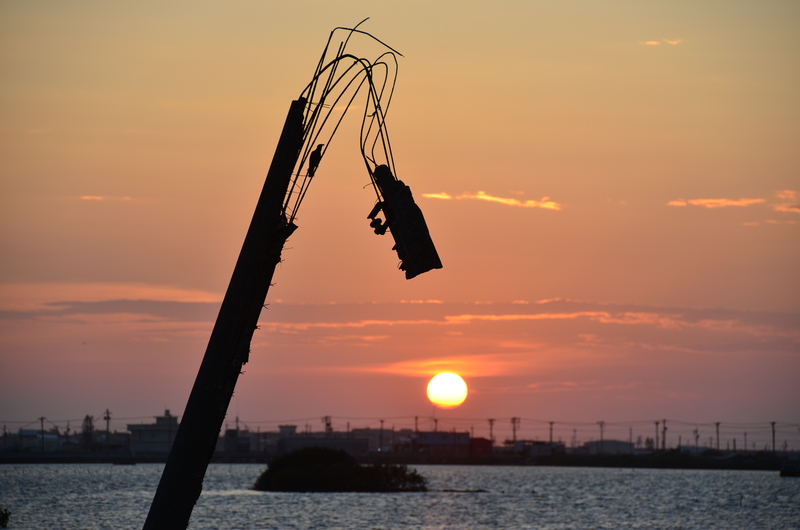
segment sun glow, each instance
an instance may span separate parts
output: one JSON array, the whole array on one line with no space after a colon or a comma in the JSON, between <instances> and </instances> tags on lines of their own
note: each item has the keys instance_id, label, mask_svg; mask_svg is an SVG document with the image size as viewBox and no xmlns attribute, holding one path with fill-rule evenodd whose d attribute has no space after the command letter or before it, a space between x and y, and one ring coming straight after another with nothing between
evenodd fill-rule
<instances>
[{"instance_id":1,"label":"sun glow","mask_svg":"<svg viewBox=\"0 0 800 530\"><path fill-rule=\"evenodd\" d=\"M445 409L449 409L457 407L464 402L468 394L468 389L464 380L458 375L454 373L444 372L433 377L428 384L427 389L427 395L429 399L435 406Z\"/></svg>"}]
</instances>

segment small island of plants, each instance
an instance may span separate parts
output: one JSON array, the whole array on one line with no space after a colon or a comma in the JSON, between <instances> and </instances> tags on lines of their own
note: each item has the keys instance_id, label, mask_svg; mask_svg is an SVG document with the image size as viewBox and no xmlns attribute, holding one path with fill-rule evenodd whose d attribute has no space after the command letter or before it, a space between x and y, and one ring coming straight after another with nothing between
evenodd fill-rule
<instances>
[{"instance_id":1,"label":"small island of plants","mask_svg":"<svg viewBox=\"0 0 800 530\"><path fill-rule=\"evenodd\" d=\"M269 464L268 468L257 480L253 488L258 491L297 492L414 492L427 491L425 478L404 465L387 464L359 465L354 457L341 450L315 447L310 447L291 452L276 458Z\"/></svg>"}]
</instances>

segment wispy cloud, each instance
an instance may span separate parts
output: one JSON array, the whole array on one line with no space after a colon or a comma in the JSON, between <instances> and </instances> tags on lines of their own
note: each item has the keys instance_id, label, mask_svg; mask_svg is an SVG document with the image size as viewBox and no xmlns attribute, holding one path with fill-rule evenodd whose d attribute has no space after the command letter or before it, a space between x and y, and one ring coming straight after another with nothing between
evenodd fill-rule
<instances>
[{"instance_id":1,"label":"wispy cloud","mask_svg":"<svg viewBox=\"0 0 800 530\"><path fill-rule=\"evenodd\" d=\"M711 209L731 207L746 207L758 204L766 203L768 199L760 198L741 198L737 199L723 198L717 198L687 199L680 198L668 202L667 205L674 207L699 206ZM773 211L784 213L800 213L800 203L798 200L798 192L794 190L778 190L775 195L781 202L770 204ZM781 221L768 219L762 222L766 224L796 224L793 222ZM742 224L745 226L757 226L762 223L755 221L749 221Z\"/></svg>"},{"instance_id":2,"label":"wispy cloud","mask_svg":"<svg viewBox=\"0 0 800 530\"><path fill-rule=\"evenodd\" d=\"M483 191L478 191L475 193L464 193L454 197L445 192L424 194L423 197L432 199L449 200L453 199L460 200L478 200L497 203L509 206L528 208L539 208L553 210L561 210L562 205L554 201L549 197L545 196L540 200L521 200L513 198L500 197L491 195Z\"/></svg>"},{"instance_id":3,"label":"wispy cloud","mask_svg":"<svg viewBox=\"0 0 800 530\"><path fill-rule=\"evenodd\" d=\"M531 358L530 354L491 354L418 359L378 365L356 367L355 369L361 371L388 373L412 376L428 376L445 371L455 372L467 377L480 377L506 375L514 374L531 365L536 364L536 360Z\"/></svg>"},{"instance_id":4,"label":"wispy cloud","mask_svg":"<svg viewBox=\"0 0 800 530\"><path fill-rule=\"evenodd\" d=\"M665 39L667 38L659 40L654 40L640 41L640 44L648 46L657 46L663 44L675 46L681 43L683 39Z\"/></svg>"},{"instance_id":5,"label":"wispy cloud","mask_svg":"<svg viewBox=\"0 0 800 530\"><path fill-rule=\"evenodd\" d=\"M223 293L217 293L195 289L187 289L179 287L132 282L126 282L44 283L22 283L18 284L0 283L0 310L23 311L33 311L44 310L49 314L62 301L67 300L71 301L104 303L115 300L169 302L185 303L189 302L218 304L223 299Z\"/></svg>"},{"instance_id":6,"label":"wispy cloud","mask_svg":"<svg viewBox=\"0 0 800 530\"><path fill-rule=\"evenodd\" d=\"M437 199L448 200L453 198L452 196L445 192L442 192L438 193L432 193L422 194L422 196L426 198Z\"/></svg>"},{"instance_id":7,"label":"wispy cloud","mask_svg":"<svg viewBox=\"0 0 800 530\"><path fill-rule=\"evenodd\" d=\"M766 202L766 199L760 198L742 198L738 199L718 198L714 198L712 199L692 199L688 200L680 199L669 201L667 206L680 207L684 207L688 205L700 206L711 209L729 207L745 207Z\"/></svg>"},{"instance_id":8,"label":"wispy cloud","mask_svg":"<svg viewBox=\"0 0 800 530\"><path fill-rule=\"evenodd\" d=\"M483 191L479 191L474 194L463 194L456 199L468 199L481 200L491 202L495 202L506 205L529 208L539 208L555 210L561 210L561 205L552 200L548 197L544 197L540 200L529 200L521 201L517 199L498 197L487 194Z\"/></svg>"},{"instance_id":9,"label":"wispy cloud","mask_svg":"<svg viewBox=\"0 0 800 530\"><path fill-rule=\"evenodd\" d=\"M797 202L797 197L798 193L794 190L781 190L776 193L777 198L778 198L788 202L785 202L773 205L773 209L778 212L795 213L800 213L800 203Z\"/></svg>"},{"instance_id":10,"label":"wispy cloud","mask_svg":"<svg viewBox=\"0 0 800 530\"><path fill-rule=\"evenodd\" d=\"M565 392L586 391L609 391L634 389L640 387L642 383L609 384L596 381L584 381L580 382L572 381L548 381L550 382L532 383L525 387L530 391L540 393Z\"/></svg>"},{"instance_id":11,"label":"wispy cloud","mask_svg":"<svg viewBox=\"0 0 800 530\"><path fill-rule=\"evenodd\" d=\"M134 198L127 196L119 197L111 196L89 195L80 196L80 200L89 201L130 201Z\"/></svg>"}]
</instances>

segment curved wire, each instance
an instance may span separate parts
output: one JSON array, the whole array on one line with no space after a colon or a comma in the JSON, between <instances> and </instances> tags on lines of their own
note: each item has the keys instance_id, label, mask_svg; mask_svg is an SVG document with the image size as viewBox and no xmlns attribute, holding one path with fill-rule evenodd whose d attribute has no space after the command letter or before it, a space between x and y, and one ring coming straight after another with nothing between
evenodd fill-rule
<instances>
[{"instance_id":1,"label":"curved wire","mask_svg":"<svg viewBox=\"0 0 800 530\"><path fill-rule=\"evenodd\" d=\"M320 145L318 153L323 157L350 108L366 87L364 111L362 115L359 141L360 151L378 199L382 199L372 171L379 165L386 164L396 177L396 170L386 124L386 117L396 84L398 65L397 57L400 53L370 34L356 28L369 19L364 19L353 28L336 27L330 34L312 79L300 93L305 102L303 145L292 175L292 180L283 205L283 210L288 222L292 222L295 218L317 167L306 170L315 147ZM346 52L351 39L354 35L364 35L388 49L372 61ZM337 43L335 55L330 57L335 35L342 30L348 33Z\"/></svg>"}]
</instances>

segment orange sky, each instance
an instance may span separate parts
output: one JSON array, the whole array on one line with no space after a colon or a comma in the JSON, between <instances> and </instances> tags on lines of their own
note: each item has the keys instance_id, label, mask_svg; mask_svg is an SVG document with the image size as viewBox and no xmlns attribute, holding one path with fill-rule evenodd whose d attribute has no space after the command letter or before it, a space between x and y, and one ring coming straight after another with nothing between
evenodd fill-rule
<instances>
[{"instance_id":1,"label":"orange sky","mask_svg":"<svg viewBox=\"0 0 800 530\"><path fill-rule=\"evenodd\" d=\"M799 422L800 338L800 118L800 7L795 1L611 2L351 2L296 4L271 2L130 4L38 2L4 2L0 17L0 421L79 418L109 408L117 418L152 416L166 408L181 413L265 175L289 104L309 80L331 28L372 17L363 28L404 53L388 123L400 178L410 185L427 219L445 268L405 281L388 238L374 236L365 217L375 200L359 157L355 122L345 126L333 141L298 217L299 229L289 242L230 412L254 423L296 418L430 417L424 385L435 370L457 371L466 377L471 393L462 408L436 413L454 426L486 431L485 417L585 422L672 419L693 422ZM523 432L541 437L537 423L522 421Z\"/></svg>"}]
</instances>

